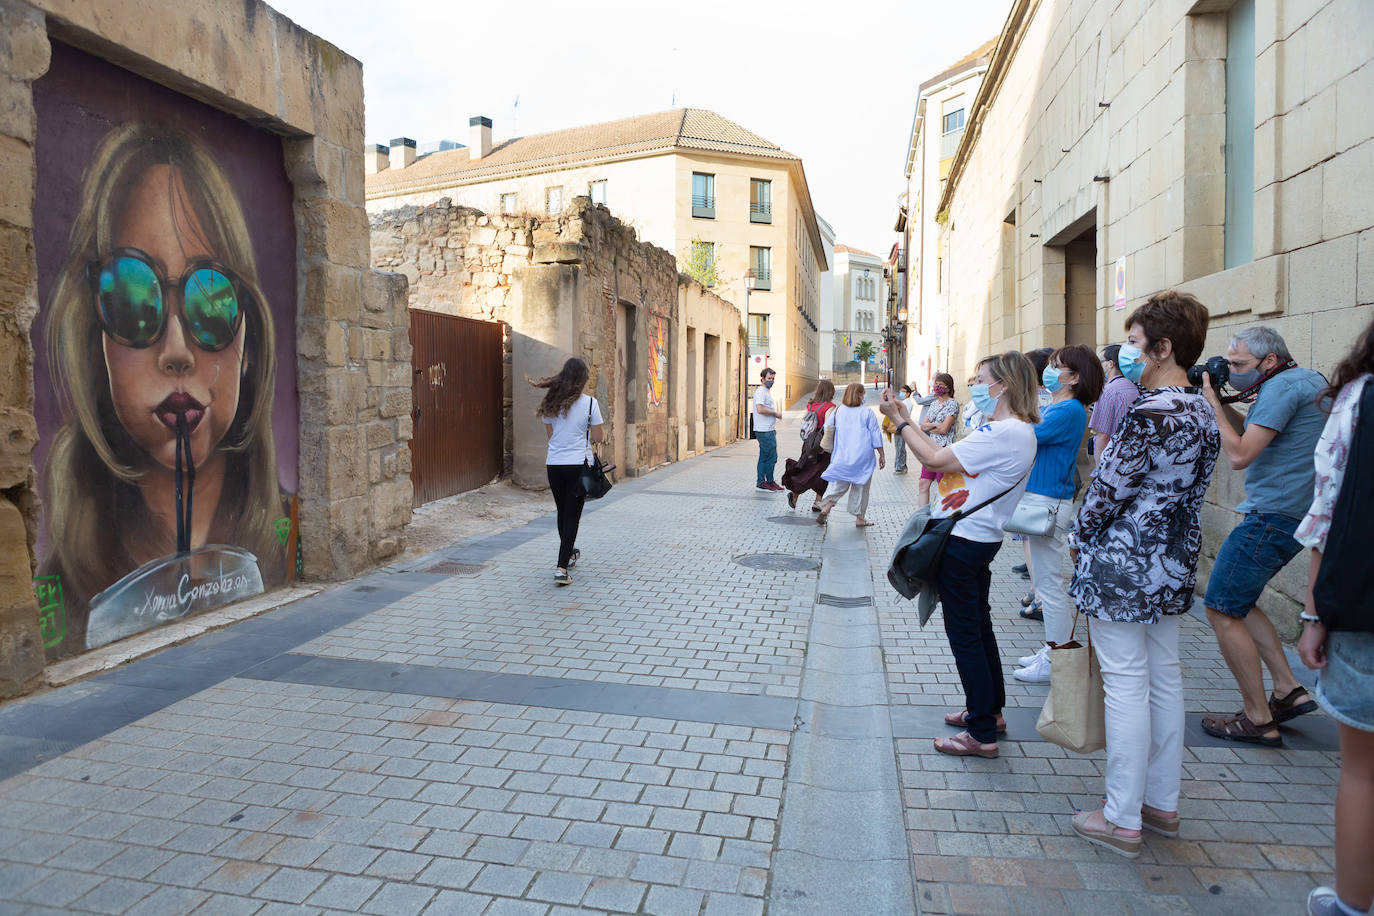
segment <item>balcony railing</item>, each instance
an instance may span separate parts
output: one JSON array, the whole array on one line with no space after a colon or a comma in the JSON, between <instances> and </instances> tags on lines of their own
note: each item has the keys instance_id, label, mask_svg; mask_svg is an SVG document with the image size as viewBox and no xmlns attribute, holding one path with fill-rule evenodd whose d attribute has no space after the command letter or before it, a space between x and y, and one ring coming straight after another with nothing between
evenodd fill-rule
<instances>
[{"instance_id":1,"label":"balcony railing","mask_svg":"<svg viewBox=\"0 0 1374 916\"><path fill-rule=\"evenodd\" d=\"M760 268L756 266L752 268L754 276L754 291L765 290L771 290L771 271L766 268Z\"/></svg>"},{"instance_id":2,"label":"balcony railing","mask_svg":"<svg viewBox=\"0 0 1374 916\"><path fill-rule=\"evenodd\" d=\"M750 208L750 221L756 223L771 223L771 201L751 201Z\"/></svg>"},{"instance_id":3,"label":"balcony railing","mask_svg":"<svg viewBox=\"0 0 1374 916\"><path fill-rule=\"evenodd\" d=\"M715 198L712 196L700 195L693 194L692 197L692 217L714 218L715 214Z\"/></svg>"},{"instance_id":4,"label":"balcony railing","mask_svg":"<svg viewBox=\"0 0 1374 916\"><path fill-rule=\"evenodd\" d=\"M953 156L957 150L965 129L961 127L957 130L951 131L942 135L940 141L940 158L942 161Z\"/></svg>"},{"instance_id":5,"label":"balcony railing","mask_svg":"<svg viewBox=\"0 0 1374 916\"><path fill-rule=\"evenodd\" d=\"M767 334L762 335L750 334L748 340L749 346L751 353L756 352L767 352L769 347L769 338Z\"/></svg>"}]
</instances>

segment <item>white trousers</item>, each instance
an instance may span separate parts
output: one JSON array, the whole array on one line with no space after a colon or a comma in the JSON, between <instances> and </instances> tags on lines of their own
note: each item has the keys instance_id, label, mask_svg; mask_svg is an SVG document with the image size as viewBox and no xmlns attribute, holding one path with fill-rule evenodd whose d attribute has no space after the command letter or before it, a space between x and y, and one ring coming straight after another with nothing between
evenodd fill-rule
<instances>
[{"instance_id":1,"label":"white trousers","mask_svg":"<svg viewBox=\"0 0 1374 916\"><path fill-rule=\"evenodd\" d=\"M1105 819L1125 829L1141 829L1141 804L1164 811L1176 811L1180 791L1184 728L1184 713L1178 641L1180 617L1170 614L1154 624L1105 621L1094 618L1090 622L1090 638L1103 674L1107 754Z\"/></svg>"},{"instance_id":2,"label":"white trousers","mask_svg":"<svg viewBox=\"0 0 1374 916\"><path fill-rule=\"evenodd\" d=\"M1021 501L1029 505L1058 507L1055 529L1049 535L1042 537L1032 536L1028 538L1032 583L1036 596L1041 601L1044 623L1045 642L1067 643L1072 628L1074 612L1066 592L1063 564L1065 552L1065 536L1068 526L1073 522L1072 501L1026 492Z\"/></svg>"},{"instance_id":3,"label":"white trousers","mask_svg":"<svg viewBox=\"0 0 1374 916\"><path fill-rule=\"evenodd\" d=\"M858 518L865 515L868 506L871 482L871 478L860 485L844 481L831 481L824 500L833 505L838 503L843 496L848 492L847 511Z\"/></svg>"}]
</instances>

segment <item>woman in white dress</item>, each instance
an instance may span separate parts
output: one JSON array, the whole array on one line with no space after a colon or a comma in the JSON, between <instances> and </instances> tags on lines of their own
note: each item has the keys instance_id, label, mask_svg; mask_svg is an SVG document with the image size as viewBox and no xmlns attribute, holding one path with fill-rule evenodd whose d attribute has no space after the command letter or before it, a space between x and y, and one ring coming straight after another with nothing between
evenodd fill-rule
<instances>
[{"instance_id":1,"label":"woman in white dress","mask_svg":"<svg viewBox=\"0 0 1374 916\"><path fill-rule=\"evenodd\" d=\"M879 420L873 410L863 406L865 391L863 384L855 382L847 386L840 406L828 414L825 425L835 431L830 464L822 477L831 484L817 520L821 525L827 522L829 513L844 495L848 493L847 510L856 517L855 526L862 528L873 524L865 518L869 496L871 479L875 469L885 468L885 453Z\"/></svg>"}]
</instances>

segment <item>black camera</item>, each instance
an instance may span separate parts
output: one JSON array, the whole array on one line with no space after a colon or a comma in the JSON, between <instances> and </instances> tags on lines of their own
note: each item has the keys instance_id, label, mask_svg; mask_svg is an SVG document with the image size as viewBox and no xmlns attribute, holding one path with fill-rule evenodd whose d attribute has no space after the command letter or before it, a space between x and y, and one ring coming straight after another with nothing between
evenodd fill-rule
<instances>
[{"instance_id":1,"label":"black camera","mask_svg":"<svg viewBox=\"0 0 1374 916\"><path fill-rule=\"evenodd\" d=\"M1203 384L1203 372L1207 373L1214 388L1219 391L1224 386L1229 383L1230 369L1227 359L1222 356L1214 356L1207 359L1206 363L1193 366L1187 370L1187 377L1191 385L1200 388Z\"/></svg>"}]
</instances>

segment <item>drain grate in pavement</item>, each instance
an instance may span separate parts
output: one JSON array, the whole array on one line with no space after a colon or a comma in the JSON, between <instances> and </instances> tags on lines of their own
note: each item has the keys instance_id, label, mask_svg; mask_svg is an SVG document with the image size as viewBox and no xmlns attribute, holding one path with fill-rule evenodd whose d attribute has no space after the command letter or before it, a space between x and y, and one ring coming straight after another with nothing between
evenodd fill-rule
<instances>
[{"instance_id":1,"label":"drain grate in pavement","mask_svg":"<svg viewBox=\"0 0 1374 916\"><path fill-rule=\"evenodd\" d=\"M353 590L357 592L371 592L380 590L380 586L365 585L355 586Z\"/></svg>"},{"instance_id":2,"label":"drain grate in pavement","mask_svg":"<svg viewBox=\"0 0 1374 916\"><path fill-rule=\"evenodd\" d=\"M849 608L872 606L873 600L872 596L854 597L839 597L821 593L817 599L817 603L834 607Z\"/></svg>"},{"instance_id":3,"label":"drain grate in pavement","mask_svg":"<svg viewBox=\"0 0 1374 916\"><path fill-rule=\"evenodd\" d=\"M785 515L781 516L768 517L768 520L778 524L791 525L806 526L819 529L814 517L807 517L795 515Z\"/></svg>"},{"instance_id":4,"label":"drain grate in pavement","mask_svg":"<svg viewBox=\"0 0 1374 916\"><path fill-rule=\"evenodd\" d=\"M790 555L770 553L763 553L738 556L733 559L735 563L751 568L772 571L807 571L817 569L820 565L819 561L804 557Z\"/></svg>"},{"instance_id":5,"label":"drain grate in pavement","mask_svg":"<svg viewBox=\"0 0 1374 916\"><path fill-rule=\"evenodd\" d=\"M426 573L450 575L475 575L484 569L484 564L467 563L456 561L441 561L419 571Z\"/></svg>"}]
</instances>

